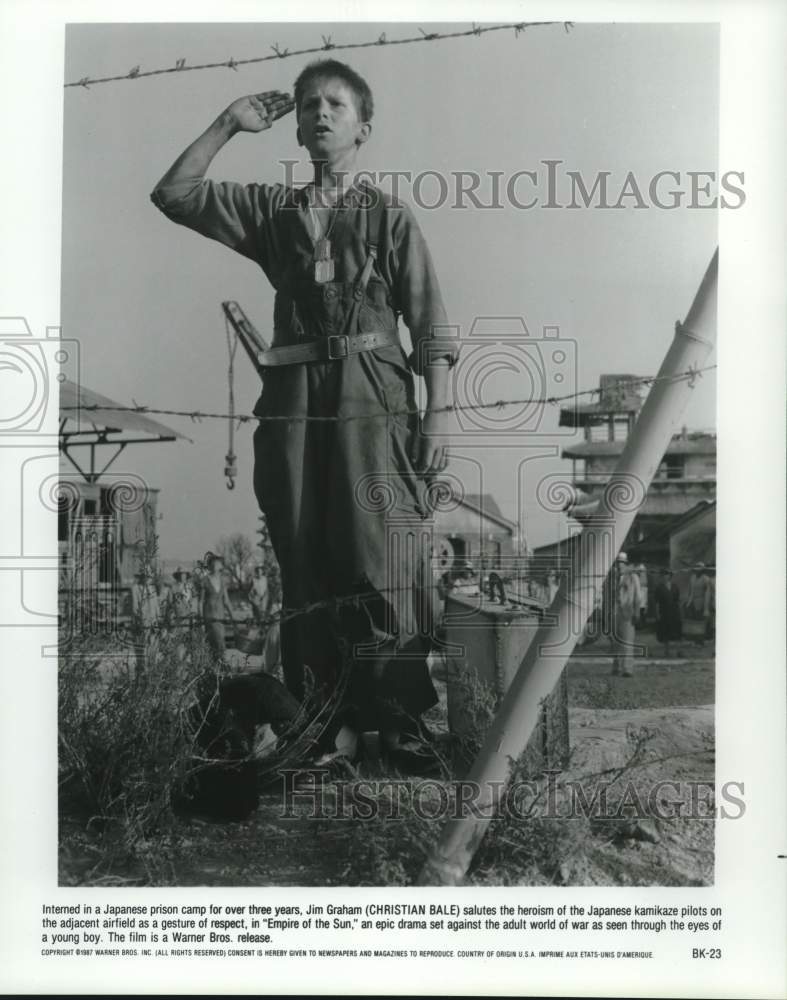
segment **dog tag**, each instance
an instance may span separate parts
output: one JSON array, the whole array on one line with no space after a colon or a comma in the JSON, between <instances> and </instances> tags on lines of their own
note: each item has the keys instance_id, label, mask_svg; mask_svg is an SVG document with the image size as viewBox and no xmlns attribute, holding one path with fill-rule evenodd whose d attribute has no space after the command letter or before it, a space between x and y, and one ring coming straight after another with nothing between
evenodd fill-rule
<instances>
[{"instance_id":1,"label":"dog tag","mask_svg":"<svg viewBox=\"0 0 787 1000\"><path fill-rule=\"evenodd\" d=\"M334 277L334 262L331 256L331 243L329 239L323 238L319 238L315 244L313 260L314 260L314 280L318 283L325 283L333 281Z\"/></svg>"},{"instance_id":2,"label":"dog tag","mask_svg":"<svg viewBox=\"0 0 787 1000\"><path fill-rule=\"evenodd\" d=\"M315 262L314 271L314 280L318 283L327 283L333 281L334 277L334 264L333 260Z\"/></svg>"}]
</instances>

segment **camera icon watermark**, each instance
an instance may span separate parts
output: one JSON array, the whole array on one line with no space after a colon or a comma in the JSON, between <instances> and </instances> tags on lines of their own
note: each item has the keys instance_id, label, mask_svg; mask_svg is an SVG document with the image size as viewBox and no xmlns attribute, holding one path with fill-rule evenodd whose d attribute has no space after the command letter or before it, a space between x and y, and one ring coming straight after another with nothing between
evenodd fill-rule
<instances>
[{"instance_id":1,"label":"camera icon watermark","mask_svg":"<svg viewBox=\"0 0 787 1000\"><path fill-rule=\"evenodd\" d=\"M48 327L44 338L34 336L24 317L0 317L0 383L3 387L0 393L0 437L12 435L17 436L42 434L53 395L54 384L70 381L78 384L79 366L79 346L77 341L60 338L60 327Z\"/></svg>"},{"instance_id":2,"label":"camera icon watermark","mask_svg":"<svg viewBox=\"0 0 787 1000\"><path fill-rule=\"evenodd\" d=\"M461 355L452 370L454 398L458 421L463 434L506 437L539 435L574 434L575 428L561 427L545 417L552 403L564 398L566 408L574 408L575 400L570 398L577 388L577 345L575 341L561 336L559 326L544 326L540 336L533 336L522 316L482 316L475 319L467 337L461 338Z\"/></svg>"}]
</instances>

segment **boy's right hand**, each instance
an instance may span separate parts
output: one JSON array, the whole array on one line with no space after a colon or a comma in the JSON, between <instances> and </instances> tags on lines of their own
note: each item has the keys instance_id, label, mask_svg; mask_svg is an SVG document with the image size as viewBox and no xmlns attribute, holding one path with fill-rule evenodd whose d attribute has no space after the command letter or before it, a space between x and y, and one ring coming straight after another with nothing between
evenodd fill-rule
<instances>
[{"instance_id":1,"label":"boy's right hand","mask_svg":"<svg viewBox=\"0 0 787 1000\"><path fill-rule=\"evenodd\" d=\"M235 101L227 108L225 113L238 131L258 132L271 128L274 121L293 110L295 106L295 102L289 94L274 90L258 94L245 96Z\"/></svg>"}]
</instances>

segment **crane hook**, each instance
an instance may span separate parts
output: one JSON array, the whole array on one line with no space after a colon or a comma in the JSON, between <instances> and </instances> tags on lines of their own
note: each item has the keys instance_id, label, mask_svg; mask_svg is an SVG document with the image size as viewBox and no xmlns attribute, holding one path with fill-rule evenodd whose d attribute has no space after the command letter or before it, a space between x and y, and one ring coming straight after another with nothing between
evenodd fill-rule
<instances>
[{"instance_id":1,"label":"crane hook","mask_svg":"<svg viewBox=\"0 0 787 1000\"><path fill-rule=\"evenodd\" d=\"M233 490L235 487L235 480L237 476L237 458L233 451L229 451L225 457L225 461L224 474L227 480L226 485L228 490Z\"/></svg>"}]
</instances>

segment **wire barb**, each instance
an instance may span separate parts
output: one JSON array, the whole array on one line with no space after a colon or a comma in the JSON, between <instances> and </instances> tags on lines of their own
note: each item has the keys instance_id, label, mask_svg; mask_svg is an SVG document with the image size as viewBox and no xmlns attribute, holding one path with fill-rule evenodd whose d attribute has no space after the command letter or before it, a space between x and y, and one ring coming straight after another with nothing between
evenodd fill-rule
<instances>
[{"instance_id":1,"label":"wire barb","mask_svg":"<svg viewBox=\"0 0 787 1000\"><path fill-rule=\"evenodd\" d=\"M363 413L333 416L267 414L263 415L251 414L222 413L156 408L139 404L132 398L132 406L96 404L78 404L61 406L61 412L75 411L136 412L167 416L177 416L199 421L203 419L221 419L240 422L337 423L383 419L388 420L392 417L421 416L421 411L415 407L378 414ZM561 395L538 398L500 399L493 402L466 403L452 404L431 411L443 413L475 412L512 406L555 405L598 395L602 392L600 386ZM693 386L702 373L717 369L717 365L713 364L700 368L695 366L671 376L650 376L622 381L617 385L620 391L638 386L650 386L663 382L675 382L687 379Z\"/></svg>"}]
</instances>

